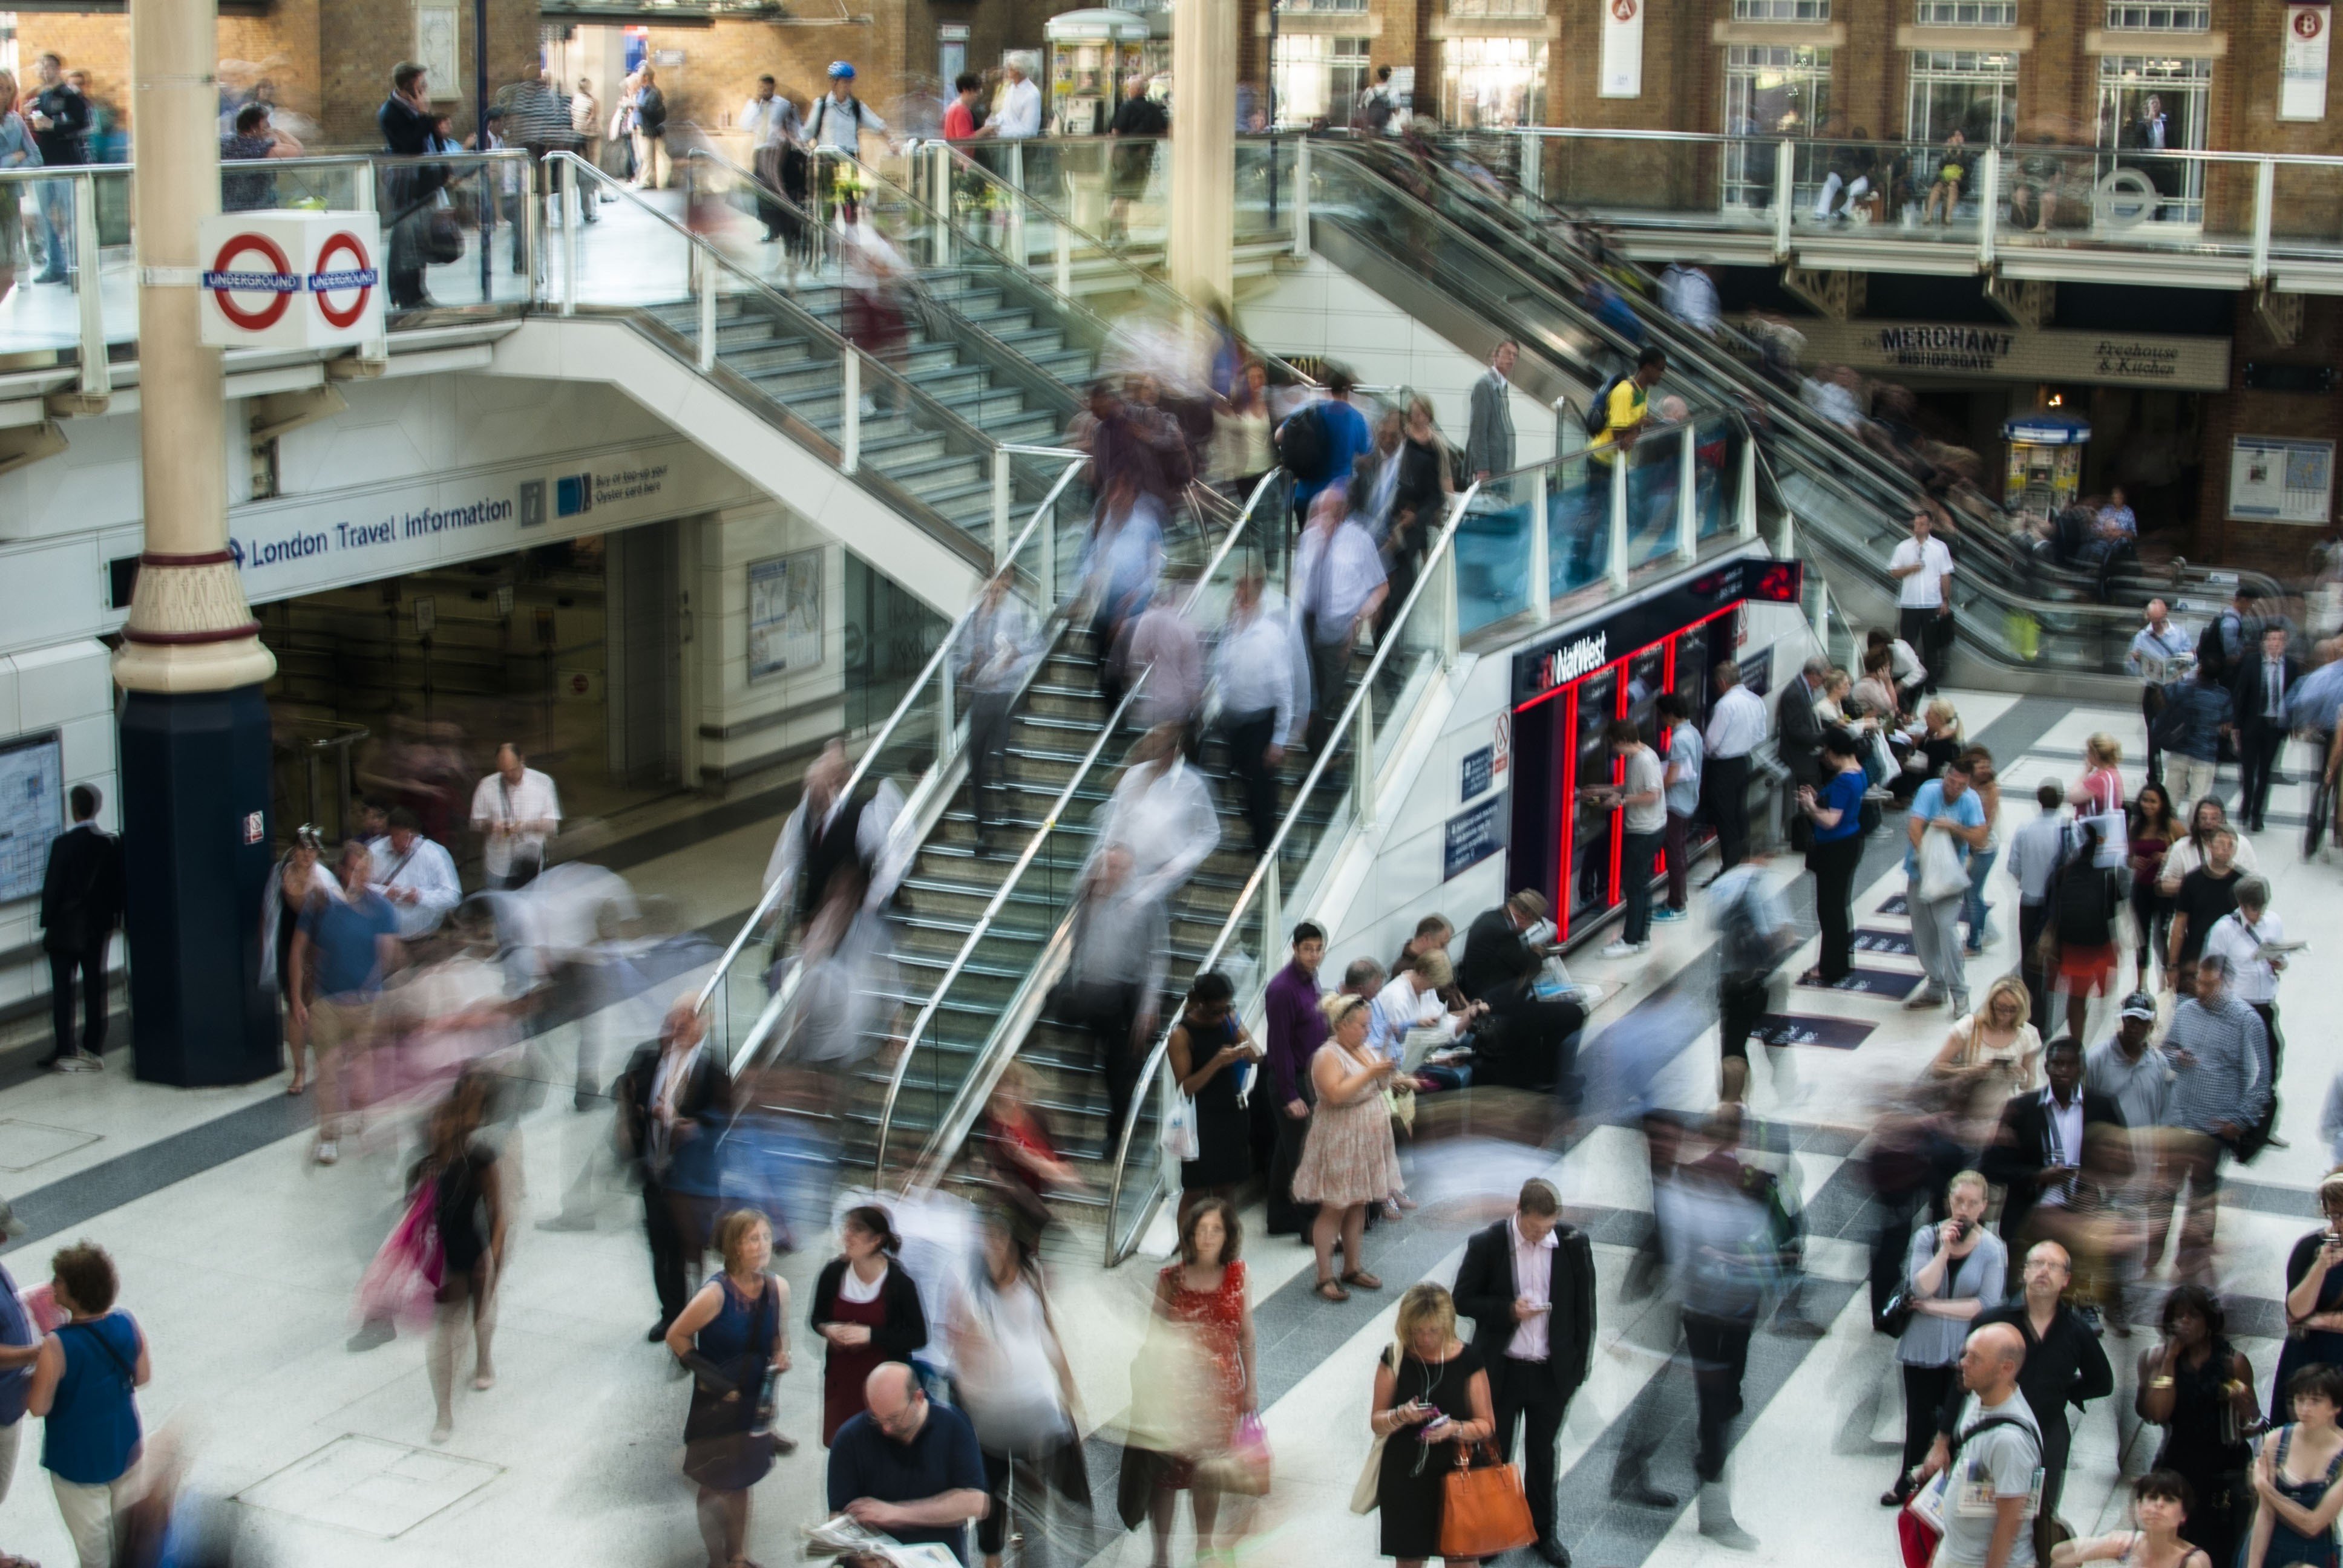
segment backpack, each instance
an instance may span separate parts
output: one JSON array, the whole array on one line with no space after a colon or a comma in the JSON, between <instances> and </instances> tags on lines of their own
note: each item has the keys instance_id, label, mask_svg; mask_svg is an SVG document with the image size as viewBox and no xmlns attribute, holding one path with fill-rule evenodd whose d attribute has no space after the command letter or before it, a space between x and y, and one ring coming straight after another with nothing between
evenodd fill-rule
<instances>
[{"instance_id":1,"label":"backpack","mask_svg":"<svg viewBox=\"0 0 2343 1568\"><path fill-rule=\"evenodd\" d=\"M2112 940L2112 905L2107 871L2072 853L2060 870L2053 900L2057 938L2061 944L2082 948L2104 946Z\"/></svg>"},{"instance_id":2,"label":"backpack","mask_svg":"<svg viewBox=\"0 0 2343 1568\"><path fill-rule=\"evenodd\" d=\"M1380 134L1386 129L1393 115L1393 106L1386 94L1377 89L1368 94L1362 111L1361 118L1365 129Z\"/></svg>"},{"instance_id":3,"label":"backpack","mask_svg":"<svg viewBox=\"0 0 2343 1568\"><path fill-rule=\"evenodd\" d=\"M1626 373L1614 374L1598 387L1582 417L1584 431L1590 438L1599 438L1608 427L1608 407L1613 392L1630 378Z\"/></svg>"},{"instance_id":4,"label":"backpack","mask_svg":"<svg viewBox=\"0 0 2343 1568\"><path fill-rule=\"evenodd\" d=\"M830 108L835 106L835 100L825 92L817 100L814 116L807 126L805 135L809 140L817 140L821 126L826 124L826 116ZM858 136L861 129L864 109L858 95L850 95L846 106L853 117Z\"/></svg>"},{"instance_id":5,"label":"backpack","mask_svg":"<svg viewBox=\"0 0 2343 1568\"><path fill-rule=\"evenodd\" d=\"M2193 705L2178 699L2177 694L2170 689L2150 688L2157 692L2157 705L2150 725L2151 738L2157 749L2165 751L2176 751L2189 739L2193 725Z\"/></svg>"},{"instance_id":6,"label":"backpack","mask_svg":"<svg viewBox=\"0 0 2343 1568\"><path fill-rule=\"evenodd\" d=\"M1312 403L1287 418L1276 432L1275 444L1279 463L1298 480L1308 484L1323 480L1332 457L1332 443L1319 403Z\"/></svg>"}]
</instances>

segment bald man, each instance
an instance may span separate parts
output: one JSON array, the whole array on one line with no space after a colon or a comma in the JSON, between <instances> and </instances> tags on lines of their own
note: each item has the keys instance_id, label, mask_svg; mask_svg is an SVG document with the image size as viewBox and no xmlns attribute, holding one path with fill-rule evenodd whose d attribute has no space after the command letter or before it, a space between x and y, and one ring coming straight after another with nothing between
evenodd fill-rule
<instances>
[{"instance_id":1,"label":"bald man","mask_svg":"<svg viewBox=\"0 0 2343 1568\"><path fill-rule=\"evenodd\" d=\"M1966 1394L1957 1421L1955 1450L1948 1454L1954 1472L1944 1512L1946 1532L1934 1560L1935 1568L2035 1568L2037 1561L2032 1523L2036 1512L2036 1485L2041 1465L2041 1430L2016 1382L2026 1357L2026 1339L2018 1327L1993 1322L1972 1332L1959 1364ZM1917 1472L1924 1482L1944 1468L1947 1458L1933 1449Z\"/></svg>"},{"instance_id":2,"label":"bald man","mask_svg":"<svg viewBox=\"0 0 2343 1568\"><path fill-rule=\"evenodd\" d=\"M966 1523L984 1517L990 1507L982 1455L969 1420L953 1408L932 1405L909 1365L888 1362L873 1371L865 1382L866 1410L840 1426L830 1446L827 1484L829 1507L906 1545L935 1543L950 1550L960 1563L967 1564ZM848 1558L848 1568L862 1568L873 1560Z\"/></svg>"},{"instance_id":3,"label":"bald man","mask_svg":"<svg viewBox=\"0 0 2343 1568\"><path fill-rule=\"evenodd\" d=\"M657 1342L682 1310L699 1274L714 1221L717 1142L731 1110L731 1085L725 1061L705 1045L703 1020L691 996L678 1000L662 1023L659 1040L639 1047L617 1088L621 1146L639 1173L653 1280L660 1313L647 1339Z\"/></svg>"},{"instance_id":4,"label":"bald man","mask_svg":"<svg viewBox=\"0 0 2343 1568\"><path fill-rule=\"evenodd\" d=\"M2073 1280L2068 1251L2056 1241L2043 1240L2025 1252L2022 1294L2006 1304L1986 1309L1975 1319L1971 1336L1986 1326L2006 1326L2021 1334L2024 1359L2016 1386L2039 1429L2044 1475L2038 1528L2045 1533L2058 1505L2072 1439L2072 1419L2066 1409L2112 1393L2115 1380L2096 1325L2063 1299ZM1964 1402L1957 1389L1947 1399L1940 1416L1939 1435L1929 1458L1938 1469L1961 1419ZM2036 1551L2046 1555L2046 1543L2037 1539Z\"/></svg>"}]
</instances>

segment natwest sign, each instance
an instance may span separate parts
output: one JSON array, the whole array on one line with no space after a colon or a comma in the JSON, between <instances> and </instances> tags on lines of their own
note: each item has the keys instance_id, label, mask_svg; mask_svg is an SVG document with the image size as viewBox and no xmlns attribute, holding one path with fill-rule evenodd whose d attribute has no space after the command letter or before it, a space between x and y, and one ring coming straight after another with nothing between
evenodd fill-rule
<instances>
[{"instance_id":1,"label":"natwest sign","mask_svg":"<svg viewBox=\"0 0 2343 1568\"><path fill-rule=\"evenodd\" d=\"M381 244L378 220L374 213L266 210L221 215L206 220L199 228L204 342L214 347L312 347L362 342L381 335L383 305Z\"/></svg>"}]
</instances>

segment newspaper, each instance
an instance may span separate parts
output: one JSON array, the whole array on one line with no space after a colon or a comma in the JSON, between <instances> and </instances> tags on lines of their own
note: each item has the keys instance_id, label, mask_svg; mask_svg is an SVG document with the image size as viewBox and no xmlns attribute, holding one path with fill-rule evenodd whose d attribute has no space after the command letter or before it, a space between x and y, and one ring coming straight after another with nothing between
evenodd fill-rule
<instances>
[{"instance_id":1,"label":"newspaper","mask_svg":"<svg viewBox=\"0 0 2343 1568\"><path fill-rule=\"evenodd\" d=\"M893 1568L960 1568L959 1560L944 1546L933 1543L905 1545L864 1526L845 1514L838 1514L817 1524L803 1526L808 1557L862 1559L890 1564Z\"/></svg>"}]
</instances>

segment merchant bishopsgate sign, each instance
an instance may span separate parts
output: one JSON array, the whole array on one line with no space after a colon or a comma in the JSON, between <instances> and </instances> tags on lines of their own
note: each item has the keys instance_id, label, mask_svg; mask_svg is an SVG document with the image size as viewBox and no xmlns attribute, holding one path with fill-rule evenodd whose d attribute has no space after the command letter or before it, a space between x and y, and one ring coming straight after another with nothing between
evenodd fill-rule
<instances>
[{"instance_id":1,"label":"merchant bishopsgate sign","mask_svg":"<svg viewBox=\"0 0 2343 1568\"><path fill-rule=\"evenodd\" d=\"M2195 390L2223 390L2228 386L2230 343L2218 337L2024 329L1968 324L1802 320L1795 324L1805 338L1805 363L1844 363L1865 371L2015 379L2052 379L2069 382L2157 386Z\"/></svg>"}]
</instances>

